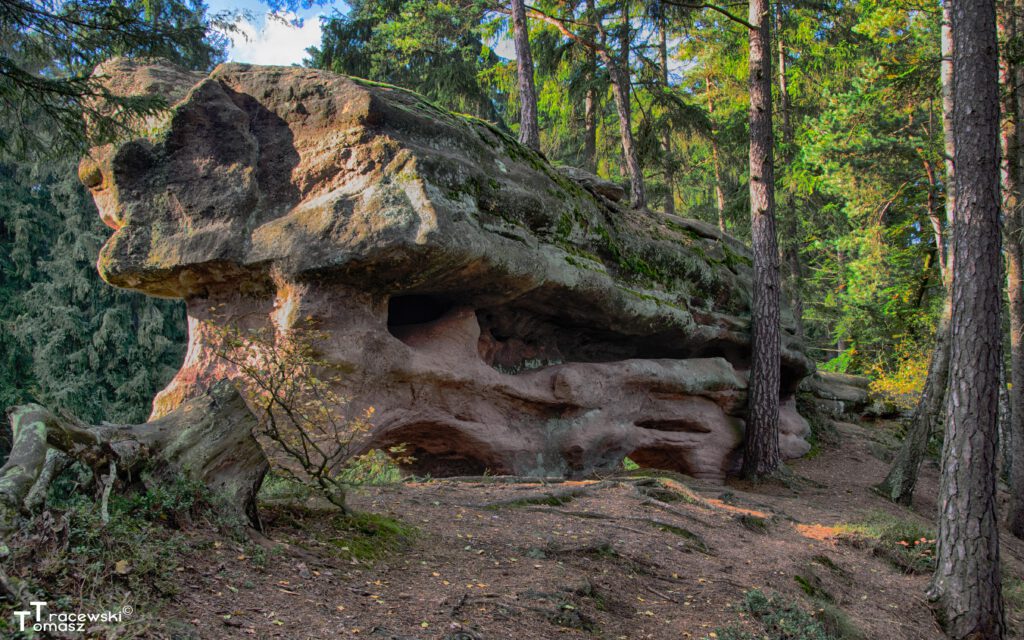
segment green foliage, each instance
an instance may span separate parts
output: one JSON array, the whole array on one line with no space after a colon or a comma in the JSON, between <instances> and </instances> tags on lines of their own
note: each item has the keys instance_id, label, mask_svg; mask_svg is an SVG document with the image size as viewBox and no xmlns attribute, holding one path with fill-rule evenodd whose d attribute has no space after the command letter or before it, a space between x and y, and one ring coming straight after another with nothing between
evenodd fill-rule
<instances>
[{"instance_id":1,"label":"green foliage","mask_svg":"<svg viewBox=\"0 0 1024 640\"><path fill-rule=\"evenodd\" d=\"M99 505L84 491L92 476L82 465L74 465L56 478L50 489L45 509L24 524L12 544L13 553L3 561L5 571L26 580L31 591L58 609L71 610L118 611L127 603L141 613L149 601L174 595L177 591L175 576L182 556L189 550L188 542L177 529L201 519L212 524L234 526L220 521L215 498L204 488L181 480L165 485L152 484L150 489L111 497L108 522L102 522ZM110 633L124 638L144 635L147 615L134 615L110 629ZM4 603L0 608L0 620L13 620L12 611L20 605Z\"/></svg>"},{"instance_id":2,"label":"green foliage","mask_svg":"<svg viewBox=\"0 0 1024 640\"><path fill-rule=\"evenodd\" d=\"M42 164L28 161L0 163L0 195L9 206L0 208L0 349L5 366L0 367L0 401L4 406L34 400L53 408L66 409L86 421L141 422L146 418L153 395L172 377L183 356L186 339L183 305L109 287L94 271L99 249L107 234L86 191L77 181L74 164L66 160Z\"/></svg>"},{"instance_id":3,"label":"green foliage","mask_svg":"<svg viewBox=\"0 0 1024 640\"><path fill-rule=\"evenodd\" d=\"M203 3L199 0L120 0L113 2L101 0L27 0L23 2L5 2L0 8L0 37L5 45L0 53L0 109L9 116L0 139L0 154L42 154L59 158L59 154L80 152L89 144L106 142L124 130L128 116L152 113L163 106L160 99L116 96L103 87L99 80L90 76L93 66L112 56L125 55L166 58L190 68L209 69L223 58L224 37L210 30ZM87 130L82 116L87 116L91 124Z\"/></svg>"},{"instance_id":4,"label":"green foliage","mask_svg":"<svg viewBox=\"0 0 1024 640\"><path fill-rule=\"evenodd\" d=\"M770 597L760 590L754 589L746 593L741 609L752 616L761 625L761 633L755 635L735 626L717 629L716 633L719 640L834 640L841 637L829 634L818 620L794 603L777 596Z\"/></svg>"},{"instance_id":5,"label":"green foliage","mask_svg":"<svg viewBox=\"0 0 1024 640\"><path fill-rule=\"evenodd\" d=\"M398 520L377 514L365 513L357 513L349 515L336 517L332 520L333 536L330 542L341 556L369 562L379 560L408 546L417 533L416 529Z\"/></svg>"},{"instance_id":6,"label":"green foliage","mask_svg":"<svg viewBox=\"0 0 1024 640\"><path fill-rule=\"evenodd\" d=\"M889 561L895 567L907 573L922 574L932 572L935 567L936 540L935 531L912 520L900 518L883 513L876 513L861 521L839 525L838 529L846 535L841 538L856 546L870 546L874 554Z\"/></svg>"},{"instance_id":7,"label":"green foliage","mask_svg":"<svg viewBox=\"0 0 1024 640\"><path fill-rule=\"evenodd\" d=\"M237 371L244 391L255 410L269 459L276 472L295 483L317 490L334 505L345 511L345 486L355 484L379 484L399 480L398 463L411 463L412 459L402 445L391 447L388 452L372 450L360 454L361 445L372 426L373 407L353 408L339 390L343 384L340 368L323 359L317 346L329 338L326 334L310 329L291 329L287 331L253 330L245 332L227 322L213 327L215 353Z\"/></svg>"},{"instance_id":8,"label":"green foliage","mask_svg":"<svg viewBox=\"0 0 1024 640\"><path fill-rule=\"evenodd\" d=\"M483 18L485 3L477 0L443 3L420 0L388 0L384 2L360 1L353 1L345 13L338 13L323 21L323 38L320 46L309 49L310 58L305 61L307 65L412 89L453 111L468 113L495 121L501 121L502 95L481 80L488 76L492 77L501 60L485 45Z\"/></svg>"},{"instance_id":9,"label":"green foliage","mask_svg":"<svg viewBox=\"0 0 1024 640\"><path fill-rule=\"evenodd\" d=\"M304 506L288 505L266 509L267 518L293 526L305 538L311 537L333 550L338 557L357 563L371 563L407 548L418 534L418 529L391 517L378 514L357 512L347 513L333 513L325 520L323 511L313 510Z\"/></svg>"}]
</instances>

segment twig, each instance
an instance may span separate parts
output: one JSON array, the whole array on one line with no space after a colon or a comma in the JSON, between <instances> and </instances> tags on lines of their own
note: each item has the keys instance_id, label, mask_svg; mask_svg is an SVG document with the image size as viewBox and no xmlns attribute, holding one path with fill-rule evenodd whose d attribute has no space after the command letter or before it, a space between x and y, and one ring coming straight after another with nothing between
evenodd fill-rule
<instances>
[{"instance_id":1,"label":"twig","mask_svg":"<svg viewBox=\"0 0 1024 640\"><path fill-rule=\"evenodd\" d=\"M680 604L682 603L678 600L649 586L644 585L645 590L666 600L675 603Z\"/></svg>"}]
</instances>

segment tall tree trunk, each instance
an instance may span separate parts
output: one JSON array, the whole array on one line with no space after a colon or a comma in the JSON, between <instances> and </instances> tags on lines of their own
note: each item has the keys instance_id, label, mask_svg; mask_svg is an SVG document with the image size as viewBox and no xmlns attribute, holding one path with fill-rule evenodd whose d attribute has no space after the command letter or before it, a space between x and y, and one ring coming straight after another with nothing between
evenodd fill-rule
<instances>
[{"instance_id":1,"label":"tall tree trunk","mask_svg":"<svg viewBox=\"0 0 1024 640\"><path fill-rule=\"evenodd\" d=\"M608 68L619 121L619 127L625 167L630 180L631 192L631 205L635 210L646 207L646 195L643 175L639 162L631 127L630 80L629 52L631 39L629 26L629 4L627 0L623 0L620 40L620 51L618 59L603 49L599 52Z\"/></svg>"},{"instance_id":2,"label":"tall tree trunk","mask_svg":"<svg viewBox=\"0 0 1024 640\"><path fill-rule=\"evenodd\" d=\"M1001 48L1000 71L1002 106L1002 124L1000 140L1002 153L1001 174L1003 210L1010 339L1010 379L1009 400L1010 414L1009 427L1001 436L1000 442L1005 453L1003 462L1008 466L1011 491L1007 525L1012 534L1019 538L1024 538L1024 341L1024 245L1020 190L1021 170L1019 157L1020 141L1017 80L1019 76L1017 65L1005 56L1005 48ZM1004 4L1000 7L999 26L1003 42L1008 42L1017 35L1013 5Z\"/></svg>"},{"instance_id":3,"label":"tall tree trunk","mask_svg":"<svg viewBox=\"0 0 1024 640\"><path fill-rule=\"evenodd\" d=\"M715 106L712 91L712 82L710 76L706 76L705 83L709 117L711 123L710 141L711 145L716 201L719 228L724 234L727 230L724 214L725 208L725 197L722 179L718 141L718 129L714 122Z\"/></svg>"},{"instance_id":4,"label":"tall tree trunk","mask_svg":"<svg viewBox=\"0 0 1024 640\"><path fill-rule=\"evenodd\" d=\"M754 288L752 311L752 360L749 378L748 414L744 442L743 476L754 479L774 474L780 466L778 423L780 376L780 306L779 259L775 223L770 40L769 0L749 0L749 22L758 28L749 30L750 164L751 233L754 258Z\"/></svg>"},{"instance_id":5,"label":"tall tree trunk","mask_svg":"<svg viewBox=\"0 0 1024 640\"><path fill-rule=\"evenodd\" d=\"M956 201L955 182L955 146L953 132L953 111L954 107L953 92L953 53L954 49L952 31L952 23L951 0L943 0L943 16L941 30L941 57L940 70L942 105L943 131L944 137L946 204L947 221L953 222ZM946 275L951 277L952 259L947 259L947 266L949 270Z\"/></svg>"},{"instance_id":6,"label":"tall tree trunk","mask_svg":"<svg viewBox=\"0 0 1024 640\"><path fill-rule=\"evenodd\" d=\"M584 114L584 124L585 128L584 139L584 147L583 168L592 173L596 173L597 169L596 158L597 110L596 106L597 98L595 89L592 87L587 89L585 97Z\"/></svg>"},{"instance_id":7,"label":"tall tree trunk","mask_svg":"<svg viewBox=\"0 0 1024 640\"><path fill-rule=\"evenodd\" d=\"M512 17L515 47L517 58L517 68L520 103L520 128L519 141L526 146L536 151L540 152L540 139L537 108L537 101L534 82L534 70L528 32L524 0L511 0Z\"/></svg>"},{"instance_id":8,"label":"tall tree trunk","mask_svg":"<svg viewBox=\"0 0 1024 640\"><path fill-rule=\"evenodd\" d=\"M585 47L587 76L589 84L585 95L584 116L584 151L583 168L593 173L597 172L596 152L597 130L597 109L598 97L595 85L597 72L597 56L592 48ZM586 0L586 21L591 21L595 19L595 7L594 0ZM595 36L594 29L590 29L586 35L587 39L593 40Z\"/></svg>"},{"instance_id":9,"label":"tall tree trunk","mask_svg":"<svg viewBox=\"0 0 1024 640\"><path fill-rule=\"evenodd\" d=\"M928 182L928 190L927 213L935 242L936 246L936 253L941 281L948 290L948 274L946 240L943 220L937 210L936 199L937 185L936 170L932 163L925 157L922 149L922 161Z\"/></svg>"},{"instance_id":10,"label":"tall tree trunk","mask_svg":"<svg viewBox=\"0 0 1024 640\"><path fill-rule=\"evenodd\" d=\"M1006 630L1002 603L996 501L996 450L999 371L1001 340L999 149L999 107L995 0L957 0L952 12L954 79L954 133L956 184L950 368L942 478L939 497L937 564L928 595L943 608L947 634L954 639L1002 639Z\"/></svg>"},{"instance_id":11,"label":"tall tree trunk","mask_svg":"<svg viewBox=\"0 0 1024 640\"><path fill-rule=\"evenodd\" d=\"M675 214L674 191L674 164L672 142L672 127L665 125L663 129L664 167L666 188L667 190L665 208L665 212L669 214ZM667 19L662 13L659 31L659 48L663 88L666 92L670 90L669 79L667 35Z\"/></svg>"},{"instance_id":12,"label":"tall tree trunk","mask_svg":"<svg viewBox=\"0 0 1024 640\"><path fill-rule=\"evenodd\" d=\"M781 217L785 228L784 257L788 268L790 301L796 325L797 336L802 342L805 337L803 320L802 283L802 268L799 250L800 246L798 216L792 189L786 188L785 194L784 212ZM778 63L779 103L781 115L784 150L783 160L787 168L793 163L794 132L792 124L788 88L786 50L782 27L782 14L784 10L782 4L777 2L775 9L776 36L778 47Z\"/></svg>"}]
</instances>

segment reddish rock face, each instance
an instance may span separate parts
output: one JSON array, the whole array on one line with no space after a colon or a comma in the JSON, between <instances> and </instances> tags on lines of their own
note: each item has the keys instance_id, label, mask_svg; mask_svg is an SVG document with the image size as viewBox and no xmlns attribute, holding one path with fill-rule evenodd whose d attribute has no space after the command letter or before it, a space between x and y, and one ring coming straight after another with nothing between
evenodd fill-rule
<instances>
[{"instance_id":1,"label":"reddish rock face","mask_svg":"<svg viewBox=\"0 0 1024 640\"><path fill-rule=\"evenodd\" d=\"M142 66L116 59L96 70L123 94L160 93L174 105L168 114L142 123L134 140L93 150L79 171L114 233L102 251L98 269L109 283L154 295L186 299L191 343L181 372L154 402L154 416L163 415L219 378L238 375L212 348L218 324L280 332L312 325L327 338L317 346L326 360L346 372L341 389L356 407L376 408L368 448L407 443L416 472L437 475L496 473L575 476L615 468L626 455L642 465L719 478L739 467L749 349L750 255L744 245L701 222L658 213L626 211L597 191L590 192L490 124L442 111L411 92L308 69L222 65L206 78L159 64ZM786 319L782 366L782 451L787 458L805 454L808 425L797 413L791 396L810 367Z\"/></svg>"}]
</instances>

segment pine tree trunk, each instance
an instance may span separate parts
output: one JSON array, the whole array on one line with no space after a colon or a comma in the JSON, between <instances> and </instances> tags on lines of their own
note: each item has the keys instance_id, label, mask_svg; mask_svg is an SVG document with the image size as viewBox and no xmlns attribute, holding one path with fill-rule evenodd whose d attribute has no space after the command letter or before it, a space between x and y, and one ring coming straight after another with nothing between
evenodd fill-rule
<instances>
[{"instance_id":1,"label":"pine tree trunk","mask_svg":"<svg viewBox=\"0 0 1024 640\"><path fill-rule=\"evenodd\" d=\"M672 140L672 126L663 126L664 167L666 190L667 190L665 208L665 212L669 214L675 214L674 191L674 183L675 179ZM660 39L659 48L663 86L665 91L669 91L669 80L667 34L667 18L662 14L659 32Z\"/></svg>"},{"instance_id":2,"label":"pine tree trunk","mask_svg":"<svg viewBox=\"0 0 1024 640\"><path fill-rule=\"evenodd\" d=\"M1019 75L1016 64L1002 55L1000 61L1000 79L1002 86L1002 124L1000 140L1002 153L1001 174L1004 227L1010 342L1009 428L1001 434L1000 442L1004 451L1003 462L1009 470L1010 500L1007 522L1010 533L1019 538L1024 538L1024 341L1024 245L1020 190L1021 170L1019 160L1019 148L1017 80ZM1004 43L1016 37L1015 17L1012 12L1013 7L1004 5L1000 10L999 27Z\"/></svg>"},{"instance_id":3,"label":"pine tree trunk","mask_svg":"<svg viewBox=\"0 0 1024 640\"><path fill-rule=\"evenodd\" d=\"M714 116L715 108L713 99L711 77L707 76L705 80L706 93L708 104L708 112L712 125L710 136L714 177L714 184L718 217L718 225L721 232L727 232L724 215L725 207L725 196L721 172L719 147L717 138L718 130L714 123Z\"/></svg>"},{"instance_id":4,"label":"pine tree trunk","mask_svg":"<svg viewBox=\"0 0 1024 640\"><path fill-rule=\"evenodd\" d=\"M951 0L943 0L943 16L941 30L941 58L940 69L945 165L946 210L947 220L953 223L956 199L955 186L955 146L953 132L953 40L952 31ZM947 275L951 277L952 257L947 258Z\"/></svg>"},{"instance_id":5,"label":"pine tree trunk","mask_svg":"<svg viewBox=\"0 0 1024 640\"><path fill-rule=\"evenodd\" d=\"M780 466L778 423L780 375L780 304L779 259L775 223L770 43L769 5L767 0L750 0L749 22L759 28L749 30L750 68L750 184L752 245L754 257L754 288L752 311L752 361L749 379L748 416L744 441L743 475L751 480L774 474Z\"/></svg>"},{"instance_id":6,"label":"pine tree trunk","mask_svg":"<svg viewBox=\"0 0 1024 640\"><path fill-rule=\"evenodd\" d=\"M643 175L639 162L631 127L629 53L630 43L628 2L622 2L622 30L620 38L620 54L617 60L603 49L601 53L609 72L613 95L618 115L621 141L626 172L630 179L632 208L639 209L646 207L646 195Z\"/></svg>"},{"instance_id":7,"label":"pine tree trunk","mask_svg":"<svg viewBox=\"0 0 1024 640\"><path fill-rule=\"evenodd\" d=\"M997 78L996 14L993 0L958 0L953 7L954 112L953 116L957 199L955 208L950 370L943 455L943 473L939 496L937 565L928 595L942 607L947 633L952 639L1002 639L1006 630L1002 604L997 517L995 499L999 366L1001 347L999 148L999 100Z\"/></svg>"},{"instance_id":8,"label":"pine tree trunk","mask_svg":"<svg viewBox=\"0 0 1024 640\"><path fill-rule=\"evenodd\" d=\"M802 281L802 268L799 250L800 242L798 216L792 189L786 188L784 211L781 217L785 226L784 257L788 269L790 302L794 317L798 338L803 342L805 335L803 320ZM787 167L793 163L794 143L794 132L791 120L787 75L787 66L785 42L782 27L782 16L783 8L781 3L776 3L775 14L776 37L778 46L779 101L784 149L783 160Z\"/></svg>"},{"instance_id":9,"label":"pine tree trunk","mask_svg":"<svg viewBox=\"0 0 1024 640\"><path fill-rule=\"evenodd\" d=\"M537 108L537 101L534 82L534 72L524 0L511 0L511 8L515 46L517 58L517 68L520 104L520 127L519 142L536 151L540 152L540 139Z\"/></svg>"},{"instance_id":10,"label":"pine tree trunk","mask_svg":"<svg viewBox=\"0 0 1024 640\"><path fill-rule=\"evenodd\" d=\"M927 207L929 222L932 229L936 247L936 253L941 281L948 292L949 284L948 280L949 274L947 262L948 251L943 221L937 210L937 181L935 173L935 168L929 160L923 159L923 164L928 182L928 198Z\"/></svg>"},{"instance_id":11,"label":"pine tree trunk","mask_svg":"<svg viewBox=\"0 0 1024 640\"><path fill-rule=\"evenodd\" d=\"M597 131L597 113L598 97L595 85L597 72L597 56L593 49L586 47L586 65L589 84L585 95L584 116L584 149L583 168L596 174L597 170L596 153ZM587 0L585 21L594 20L595 10L594 0ZM594 29L590 29L587 36L591 41L594 37Z\"/></svg>"}]
</instances>

